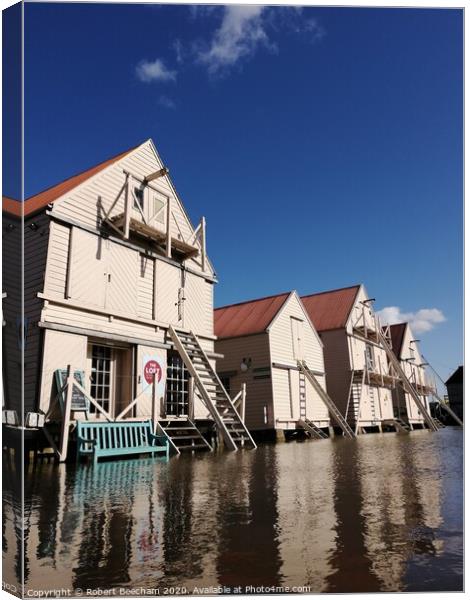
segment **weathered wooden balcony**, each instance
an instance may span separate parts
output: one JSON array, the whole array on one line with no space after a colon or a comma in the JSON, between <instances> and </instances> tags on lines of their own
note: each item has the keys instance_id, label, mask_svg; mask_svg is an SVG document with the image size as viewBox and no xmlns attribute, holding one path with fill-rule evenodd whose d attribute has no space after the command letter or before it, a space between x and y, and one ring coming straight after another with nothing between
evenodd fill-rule
<instances>
[{"instance_id":1,"label":"weathered wooden balcony","mask_svg":"<svg viewBox=\"0 0 470 600\"><path fill-rule=\"evenodd\" d=\"M166 249L167 243L167 234L154 227L135 218L129 217L129 231L137 235L150 240ZM199 252L199 248L175 237L171 237L171 247L172 251L180 256L183 260L198 256ZM108 219L113 225L119 229L124 229L125 225L125 213L121 213Z\"/></svg>"}]
</instances>

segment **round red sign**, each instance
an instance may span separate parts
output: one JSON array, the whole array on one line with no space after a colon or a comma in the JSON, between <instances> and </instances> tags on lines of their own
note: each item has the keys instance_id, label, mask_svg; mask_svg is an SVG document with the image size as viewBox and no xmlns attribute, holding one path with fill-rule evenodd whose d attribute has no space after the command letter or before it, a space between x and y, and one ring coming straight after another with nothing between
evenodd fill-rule
<instances>
[{"instance_id":1,"label":"round red sign","mask_svg":"<svg viewBox=\"0 0 470 600\"><path fill-rule=\"evenodd\" d=\"M162 368L156 360L150 360L145 363L144 369L144 376L147 383L149 384L153 383L155 377L156 383L159 383L162 377Z\"/></svg>"}]
</instances>

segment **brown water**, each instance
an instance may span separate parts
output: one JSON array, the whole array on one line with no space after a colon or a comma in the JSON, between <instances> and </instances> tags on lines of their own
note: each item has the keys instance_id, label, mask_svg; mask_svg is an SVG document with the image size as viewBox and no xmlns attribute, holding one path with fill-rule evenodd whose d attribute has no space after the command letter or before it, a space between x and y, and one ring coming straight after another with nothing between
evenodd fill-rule
<instances>
[{"instance_id":1,"label":"brown water","mask_svg":"<svg viewBox=\"0 0 470 600\"><path fill-rule=\"evenodd\" d=\"M255 451L174 457L170 461L145 459L101 463L95 467L42 464L26 472L24 534L26 554L25 579L27 591L66 588L79 595L81 591L114 588L135 594L165 592L195 593L195 588L225 586L227 592L240 585L242 593L276 585L280 593L302 585L304 592L340 592L461 590L463 585L462 486L462 431L449 427L436 433L417 431L408 435L370 434L356 440L336 439L261 446ZM18 491L12 483L13 469L6 467L5 477L3 538L5 562L4 577L9 582L19 573L17 532L21 530L19 505L11 499ZM202 592L217 592L221 589L198 590Z\"/></svg>"}]
</instances>

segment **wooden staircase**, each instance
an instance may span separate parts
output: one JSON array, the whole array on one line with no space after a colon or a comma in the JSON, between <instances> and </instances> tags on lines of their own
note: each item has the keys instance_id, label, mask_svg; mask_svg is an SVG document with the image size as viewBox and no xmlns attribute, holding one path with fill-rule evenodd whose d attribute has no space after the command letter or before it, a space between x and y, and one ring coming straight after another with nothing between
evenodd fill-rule
<instances>
[{"instance_id":1,"label":"wooden staircase","mask_svg":"<svg viewBox=\"0 0 470 600\"><path fill-rule=\"evenodd\" d=\"M432 395L437 401L442 409L446 411L453 419L459 426L463 428L463 423L459 417L456 414L444 400L440 398L436 391L432 391Z\"/></svg>"},{"instance_id":2,"label":"wooden staircase","mask_svg":"<svg viewBox=\"0 0 470 600\"><path fill-rule=\"evenodd\" d=\"M355 434L333 401L320 384L313 373L308 367L305 361L298 360L297 363L300 370L305 376L306 378L313 387L329 410L331 416L337 424L342 429L344 437L355 438Z\"/></svg>"},{"instance_id":3,"label":"wooden staircase","mask_svg":"<svg viewBox=\"0 0 470 600\"><path fill-rule=\"evenodd\" d=\"M323 431L315 425L312 421L305 417L299 419L298 424L301 427L315 439L327 439L329 436Z\"/></svg>"},{"instance_id":4,"label":"wooden staircase","mask_svg":"<svg viewBox=\"0 0 470 600\"><path fill-rule=\"evenodd\" d=\"M157 429L158 433L165 436L169 441L171 449L178 454L182 452L203 451L213 451L212 447L202 435L193 422L189 419L168 419L168 420L159 420Z\"/></svg>"},{"instance_id":5,"label":"wooden staircase","mask_svg":"<svg viewBox=\"0 0 470 600\"><path fill-rule=\"evenodd\" d=\"M427 409L421 400L420 396L415 388L406 375L393 351L389 341L384 335L380 326L376 326L378 338L386 352L389 360L402 383L404 390L409 393L423 417L430 430L437 432L438 428L430 414L428 413Z\"/></svg>"},{"instance_id":6,"label":"wooden staircase","mask_svg":"<svg viewBox=\"0 0 470 600\"><path fill-rule=\"evenodd\" d=\"M235 451L241 448L255 449L256 445L227 392L223 386L217 374L201 346L197 337L193 332L178 332L170 325L169 332L175 348L179 353L189 371L194 379L195 386L204 404L213 418L217 428L221 435L227 448Z\"/></svg>"},{"instance_id":7,"label":"wooden staircase","mask_svg":"<svg viewBox=\"0 0 470 600\"><path fill-rule=\"evenodd\" d=\"M437 418L433 417L433 419L436 425L439 429L444 428L447 426L441 421Z\"/></svg>"},{"instance_id":8,"label":"wooden staircase","mask_svg":"<svg viewBox=\"0 0 470 600\"><path fill-rule=\"evenodd\" d=\"M397 432L403 433L412 431L410 425L400 418L394 418L392 419L387 419L382 422L383 425L393 426Z\"/></svg>"}]
</instances>

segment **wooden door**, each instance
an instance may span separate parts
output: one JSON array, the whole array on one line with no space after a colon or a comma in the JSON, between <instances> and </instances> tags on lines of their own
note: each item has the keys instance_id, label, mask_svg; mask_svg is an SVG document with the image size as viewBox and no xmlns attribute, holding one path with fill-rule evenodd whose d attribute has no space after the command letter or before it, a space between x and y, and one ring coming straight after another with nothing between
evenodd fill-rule
<instances>
[{"instance_id":1,"label":"wooden door","mask_svg":"<svg viewBox=\"0 0 470 600\"><path fill-rule=\"evenodd\" d=\"M112 242L108 242L108 270L106 296L105 306L108 309L126 314L137 314L137 298L138 294L137 283L137 277L139 269L139 253L136 251Z\"/></svg>"},{"instance_id":2,"label":"wooden door","mask_svg":"<svg viewBox=\"0 0 470 600\"><path fill-rule=\"evenodd\" d=\"M303 330L303 326L304 324L302 320L292 317L291 318L291 331L292 335L293 355L295 360L303 360L304 358Z\"/></svg>"}]
</instances>

